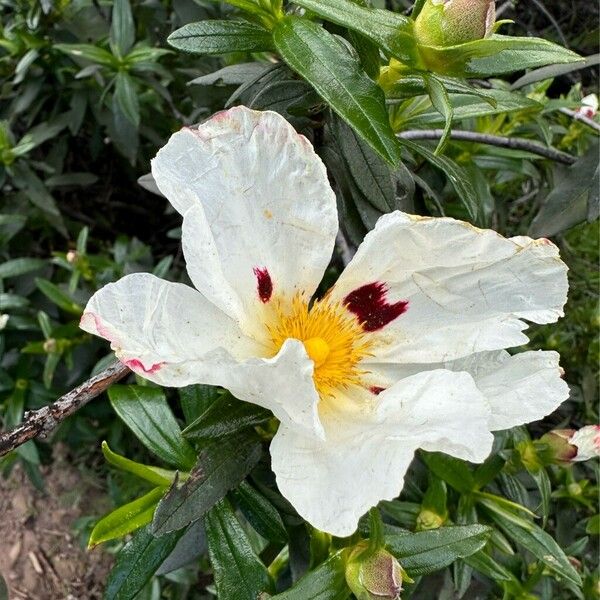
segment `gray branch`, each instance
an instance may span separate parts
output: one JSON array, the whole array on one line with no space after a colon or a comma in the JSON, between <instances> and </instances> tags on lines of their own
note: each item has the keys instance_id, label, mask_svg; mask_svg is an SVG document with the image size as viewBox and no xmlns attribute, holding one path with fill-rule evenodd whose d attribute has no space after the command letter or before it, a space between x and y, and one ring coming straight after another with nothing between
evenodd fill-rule
<instances>
[{"instance_id":1,"label":"gray branch","mask_svg":"<svg viewBox=\"0 0 600 600\"><path fill-rule=\"evenodd\" d=\"M486 134L472 131L458 130L452 129L450 135L452 139L460 141L465 141L519 150L527 151L550 159L563 164L570 165L574 164L578 160L574 156L551 147L545 146L534 141L523 138L512 138L490 134ZM415 140L437 140L441 138L443 134L443 129L423 130L407 130L396 134L400 139Z\"/></svg>"},{"instance_id":2,"label":"gray branch","mask_svg":"<svg viewBox=\"0 0 600 600\"><path fill-rule=\"evenodd\" d=\"M23 422L11 430L0 434L0 457L15 449L30 440L37 437L45 437L50 433L64 420L103 392L114 383L121 379L130 372L130 369L120 362L116 362L99 374L89 379L73 390L69 392L50 405L37 410L25 413Z\"/></svg>"}]
</instances>

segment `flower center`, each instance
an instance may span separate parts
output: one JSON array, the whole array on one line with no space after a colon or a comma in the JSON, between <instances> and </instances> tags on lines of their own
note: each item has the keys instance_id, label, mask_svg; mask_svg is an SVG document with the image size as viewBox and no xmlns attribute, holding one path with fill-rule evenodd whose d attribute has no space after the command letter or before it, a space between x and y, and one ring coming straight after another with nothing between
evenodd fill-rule
<instances>
[{"instance_id":1,"label":"flower center","mask_svg":"<svg viewBox=\"0 0 600 600\"><path fill-rule=\"evenodd\" d=\"M337 389L359 384L365 371L360 368L359 362L368 355L371 346L359 321L342 303L330 303L327 298L314 302L312 306L300 297L295 297L290 305L284 308L281 303L276 303L274 319L267 324L270 350L270 356L275 356L285 341L290 338L301 340L309 357L314 363L314 381L321 398L331 395Z\"/></svg>"}]
</instances>

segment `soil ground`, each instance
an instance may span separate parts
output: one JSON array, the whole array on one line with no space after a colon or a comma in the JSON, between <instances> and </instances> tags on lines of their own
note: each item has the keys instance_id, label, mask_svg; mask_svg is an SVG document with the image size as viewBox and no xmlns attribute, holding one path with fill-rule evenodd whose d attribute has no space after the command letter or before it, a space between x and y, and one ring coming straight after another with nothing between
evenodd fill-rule
<instances>
[{"instance_id":1,"label":"soil ground","mask_svg":"<svg viewBox=\"0 0 600 600\"><path fill-rule=\"evenodd\" d=\"M7 479L0 479L0 572L9 587L9 600L87 600L100 599L112 560L111 556L99 549L88 551L74 529L74 524L80 517L101 514L108 508L105 495L94 480L69 462L64 449L59 446L54 449L53 465L42 468L46 492L42 493L34 487L21 469L16 468Z\"/></svg>"}]
</instances>

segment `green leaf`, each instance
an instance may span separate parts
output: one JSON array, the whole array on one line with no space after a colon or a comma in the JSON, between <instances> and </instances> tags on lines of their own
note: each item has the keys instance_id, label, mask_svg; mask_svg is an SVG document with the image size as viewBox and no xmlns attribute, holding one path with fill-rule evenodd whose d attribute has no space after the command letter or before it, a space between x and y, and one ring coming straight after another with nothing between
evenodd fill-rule
<instances>
[{"instance_id":1,"label":"green leaf","mask_svg":"<svg viewBox=\"0 0 600 600\"><path fill-rule=\"evenodd\" d=\"M448 139L450 133L452 122L454 116L452 107L449 96L443 84L438 79L431 75L425 75L424 79L427 90L433 106L436 110L444 118L444 126L443 133L433 154L437 155L441 153Z\"/></svg>"},{"instance_id":2,"label":"green leaf","mask_svg":"<svg viewBox=\"0 0 600 600\"><path fill-rule=\"evenodd\" d=\"M153 525L154 532L159 535L184 527L200 518L218 501L224 497L227 492L238 485L258 462L261 455L261 444L253 431L246 430L229 437L212 441L200 451L197 464L192 471L188 480L180 487L174 484L160 503L156 512Z\"/></svg>"},{"instance_id":3,"label":"green leaf","mask_svg":"<svg viewBox=\"0 0 600 600\"><path fill-rule=\"evenodd\" d=\"M419 144L406 139L401 139L402 144L421 155L430 163L444 172L457 193L458 199L463 205L472 221L476 223L478 222L480 210L479 200L469 176L468 171L446 156L438 156L423 144Z\"/></svg>"},{"instance_id":4,"label":"green leaf","mask_svg":"<svg viewBox=\"0 0 600 600\"><path fill-rule=\"evenodd\" d=\"M141 497L118 508L107 515L97 522L91 533L87 548L92 548L98 544L123 536L144 526L151 522L159 500L164 494L167 488L163 487L158 487Z\"/></svg>"},{"instance_id":5,"label":"green leaf","mask_svg":"<svg viewBox=\"0 0 600 600\"><path fill-rule=\"evenodd\" d=\"M424 575L446 567L459 558L466 558L484 547L488 540L492 530L484 525L475 524L462 526L444 527L434 530L414 533L410 532L386 535L386 547L400 562L403 568L412 576Z\"/></svg>"},{"instance_id":6,"label":"green leaf","mask_svg":"<svg viewBox=\"0 0 600 600\"><path fill-rule=\"evenodd\" d=\"M218 597L230 600L256 600L262 592L272 591L272 582L265 566L254 552L249 539L237 519L229 502L224 498L216 504L206 515L205 524L209 555L214 572L215 584Z\"/></svg>"},{"instance_id":7,"label":"green leaf","mask_svg":"<svg viewBox=\"0 0 600 600\"><path fill-rule=\"evenodd\" d=\"M190 425L208 409L211 405L220 396L220 391L218 387L206 385L198 384L180 388L178 390L181 407L184 414L186 423Z\"/></svg>"},{"instance_id":8,"label":"green leaf","mask_svg":"<svg viewBox=\"0 0 600 600\"><path fill-rule=\"evenodd\" d=\"M273 46L271 34L264 28L254 24L243 21L219 20L207 20L188 24L178 29L169 36L167 40L170 45L179 50L187 52L208 55L216 55L237 52L258 52L271 50Z\"/></svg>"},{"instance_id":9,"label":"green leaf","mask_svg":"<svg viewBox=\"0 0 600 600\"><path fill-rule=\"evenodd\" d=\"M360 5L350 0L329 0L325 3L321 0L294 0L294 3L306 8L325 19L359 33L370 39L378 45L386 52L409 64L418 62L418 52L412 34L412 23L409 18L390 11Z\"/></svg>"},{"instance_id":10,"label":"green leaf","mask_svg":"<svg viewBox=\"0 0 600 600\"><path fill-rule=\"evenodd\" d=\"M458 459L442 453L437 453L421 452L419 455L428 468L436 475L448 483L459 492L468 493L474 490L476 486L473 475L466 463Z\"/></svg>"},{"instance_id":11,"label":"green leaf","mask_svg":"<svg viewBox=\"0 0 600 600\"><path fill-rule=\"evenodd\" d=\"M129 0L114 0L112 13L110 33L110 44L113 51L117 56L125 56L135 42L135 27Z\"/></svg>"},{"instance_id":12,"label":"green leaf","mask_svg":"<svg viewBox=\"0 0 600 600\"><path fill-rule=\"evenodd\" d=\"M321 97L352 127L363 137L368 144L386 160L392 164L399 162L401 156L399 144L391 128L382 90L367 75L362 69L359 61L350 55L346 47L331 34L318 25L302 18L290 16L278 22L272 33L275 46L287 64L310 83Z\"/></svg>"},{"instance_id":13,"label":"green leaf","mask_svg":"<svg viewBox=\"0 0 600 600\"><path fill-rule=\"evenodd\" d=\"M103 454L108 463L122 470L133 474L155 485L167 487L173 483L176 473L175 471L170 471L157 467L136 462L131 460L112 451L109 447L106 441L103 441L101 446Z\"/></svg>"},{"instance_id":14,"label":"green leaf","mask_svg":"<svg viewBox=\"0 0 600 600\"><path fill-rule=\"evenodd\" d=\"M201 415L183 431L184 438L193 439L209 439L222 437L267 421L272 417L270 411L250 403L238 400L229 393L224 393L215 399Z\"/></svg>"},{"instance_id":15,"label":"green leaf","mask_svg":"<svg viewBox=\"0 0 600 600\"><path fill-rule=\"evenodd\" d=\"M343 551L339 551L317 567L306 574L291 588L272 597L272 600L344 600L351 595L345 579L345 561L343 557Z\"/></svg>"},{"instance_id":16,"label":"green leaf","mask_svg":"<svg viewBox=\"0 0 600 600\"><path fill-rule=\"evenodd\" d=\"M153 536L148 526L135 534L131 541L126 544L117 556L115 564L109 575L103 600L133 600L172 551L186 530L179 530L158 538Z\"/></svg>"},{"instance_id":17,"label":"green leaf","mask_svg":"<svg viewBox=\"0 0 600 600\"><path fill-rule=\"evenodd\" d=\"M528 233L534 237L548 237L566 230L573 226L585 221L595 221L600 215L600 166L598 162L599 144L595 142L590 145L586 153L581 157L571 167L555 166L554 177L555 184L551 189L538 213L531 223Z\"/></svg>"},{"instance_id":18,"label":"green leaf","mask_svg":"<svg viewBox=\"0 0 600 600\"><path fill-rule=\"evenodd\" d=\"M243 481L238 488L231 492L231 496L248 521L257 532L267 540L278 543L286 543L288 538L286 530L280 515L270 502L259 492L247 482Z\"/></svg>"},{"instance_id":19,"label":"green leaf","mask_svg":"<svg viewBox=\"0 0 600 600\"><path fill-rule=\"evenodd\" d=\"M0 573L0 600L9 600L8 591L8 587L2 575Z\"/></svg>"},{"instance_id":20,"label":"green leaf","mask_svg":"<svg viewBox=\"0 0 600 600\"><path fill-rule=\"evenodd\" d=\"M518 585L518 581L514 575L507 569L483 551L479 551L464 559L465 562L474 569L496 582L503 581L512 582Z\"/></svg>"},{"instance_id":21,"label":"green leaf","mask_svg":"<svg viewBox=\"0 0 600 600\"><path fill-rule=\"evenodd\" d=\"M5 261L0 265L0 279L8 278L18 276L41 269L48 263L45 260L32 258L18 258Z\"/></svg>"},{"instance_id":22,"label":"green leaf","mask_svg":"<svg viewBox=\"0 0 600 600\"><path fill-rule=\"evenodd\" d=\"M530 84L550 79L578 70L594 66L600 64L600 54L596 54L585 57L582 61L565 64L554 64L530 71L511 84L511 90L518 89Z\"/></svg>"},{"instance_id":23,"label":"green leaf","mask_svg":"<svg viewBox=\"0 0 600 600\"><path fill-rule=\"evenodd\" d=\"M132 385L115 385L108 389L108 395L112 406L116 413L146 447L157 456L166 462L184 470L190 470L195 463L196 457L194 450L183 437L162 390L158 388Z\"/></svg>"},{"instance_id":24,"label":"green leaf","mask_svg":"<svg viewBox=\"0 0 600 600\"><path fill-rule=\"evenodd\" d=\"M89 44L55 44L53 48L71 56L76 58L80 58L98 64L111 67L116 65L115 57L105 49Z\"/></svg>"},{"instance_id":25,"label":"green leaf","mask_svg":"<svg viewBox=\"0 0 600 600\"><path fill-rule=\"evenodd\" d=\"M116 76L115 81L115 99L119 106L123 114L130 122L133 126L138 127L140 123L140 115L139 102L135 84L131 76L124 71L119 71Z\"/></svg>"},{"instance_id":26,"label":"green leaf","mask_svg":"<svg viewBox=\"0 0 600 600\"><path fill-rule=\"evenodd\" d=\"M420 52L428 69L446 75L461 77L488 77L555 63L569 63L581 61L581 57L575 53L549 41L533 37L518 37L498 35L493 35L486 38L450 47L440 47L420 46Z\"/></svg>"},{"instance_id":27,"label":"green leaf","mask_svg":"<svg viewBox=\"0 0 600 600\"><path fill-rule=\"evenodd\" d=\"M479 501L485 508L485 512L500 529L512 540L526 549L533 554L535 558L543 563L558 575L577 586L581 586L582 582L580 577L561 548L551 536L534 523L523 518L517 514L501 507L492 502Z\"/></svg>"},{"instance_id":28,"label":"green leaf","mask_svg":"<svg viewBox=\"0 0 600 600\"><path fill-rule=\"evenodd\" d=\"M589 518L587 522L585 532L591 535L596 535L596 536L600 535L600 514L597 514Z\"/></svg>"},{"instance_id":29,"label":"green leaf","mask_svg":"<svg viewBox=\"0 0 600 600\"><path fill-rule=\"evenodd\" d=\"M83 312L83 308L72 299L67 293L63 292L60 288L50 281L42 278L35 278L36 287L53 303L66 312L76 315L81 315Z\"/></svg>"}]
</instances>

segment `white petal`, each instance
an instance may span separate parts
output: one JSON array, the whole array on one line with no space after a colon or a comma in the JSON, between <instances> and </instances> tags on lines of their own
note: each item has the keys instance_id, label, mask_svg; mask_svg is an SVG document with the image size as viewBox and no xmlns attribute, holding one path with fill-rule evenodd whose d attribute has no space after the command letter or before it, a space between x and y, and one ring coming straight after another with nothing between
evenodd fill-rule
<instances>
[{"instance_id":1,"label":"white petal","mask_svg":"<svg viewBox=\"0 0 600 600\"><path fill-rule=\"evenodd\" d=\"M533 240L523 237L507 239L490 230L480 230L466 223L447 218L422 218L395 212L382 217L373 231L368 234L352 261L341 276L333 291L333 296L343 302L350 293L370 283L376 282L389 289L383 303L371 309L386 310L386 306L407 302L401 314L380 330L372 334L381 344L375 351L374 362L439 362L458 358L481 351L499 349L524 344L528 338L521 332L528 326L522 319L540 323L554 322L562 315L568 286L566 274L567 267L559 258L557 248L547 240Z\"/></svg>"},{"instance_id":2,"label":"white petal","mask_svg":"<svg viewBox=\"0 0 600 600\"><path fill-rule=\"evenodd\" d=\"M212 374L212 370L222 348L227 348L235 357L245 357L253 353L256 344L243 335L236 323L191 287L182 284L168 282L146 273L136 273L125 277L115 283L108 284L93 295L87 305L79 326L86 331L109 340L118 358L133 370L144 377L161 385L178 387L206 381Z\"/></svg>"},{"instance_id":3,"label":"white petal","mask_svg":"<svg viewBox=\"0 0 600 600\"><path fill-rule=\"evenodd\" d=\"M160 190L184 217L183 242L189 274L197 289L228 314L242 323L273 296L290 296L299 291L312 296L331 257L338 225L335 196L328 182L325 167L306 138L300 135L278 113L253 111L244 107L237 107L217 114L196 129L187 128L173 135L152 162L152 173Z\"/></svg>"},{"instance_id":4,"label":"white petal","mask_svg":"<svg viewBox=\"0 0 600 600\"><path fill-rule=\"evenodd\" d=\"M465 370L472 374L478 387L489 402L491 413L490 430L496 431L539 420L556 410L569 396L569 387L562 377L558 353L551 351L528 351L511 356L505 351L482 353L457 361L446 368Z\"/></svg>"},{"instance_id":5,"label":"white petal","mask_svg":"<svg viewBox=\"0 0 600 600\"><path fill-rule=\"evenodd\" d=\"M493 437L486 426L490 415L487 406L469 374L438 370L419 374L401 381L378 396L368 394L369 398L339 397L336 401L324 400L320 413L325 432L325 440L308 437L282 424L271 444L272 465L280 491L306 520L319 529L340 536L350 535L356 528L359 518L382 499L393 499L401 492L404 475L417 448L446 452L468 460L483 461L491 450Z\"/></svg>"},{"instance_id":6,"label":"white petal","mask_svg":"<svg viewBox=\"0 0 600 600\"><path fill-rule=\"evenodd\" d=\"M568 441L577 448L577 455L571 460L578 462L588 460L592 458L600 456L600 425L589 425L580 429L573 434Z\"/></svg>"}]
</instances>

